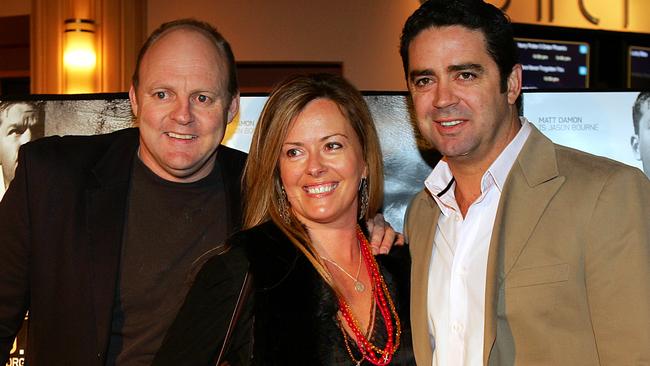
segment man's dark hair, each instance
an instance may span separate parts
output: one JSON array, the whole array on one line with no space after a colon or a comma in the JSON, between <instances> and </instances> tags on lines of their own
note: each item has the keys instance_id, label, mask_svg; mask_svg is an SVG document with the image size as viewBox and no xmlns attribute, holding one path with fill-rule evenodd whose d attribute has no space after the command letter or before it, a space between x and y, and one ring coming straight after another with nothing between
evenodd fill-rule
<instances>
[{"instance_id":1,"label":"man's dark hair","mask_svg":"<svg viewBox=\"0 0 650 366\"><path fill-rule=\"evenodd\" d=\"M3 101L0 101L0 112L2 112L15 104L27 104L31 106L36 109L36 108L40 108L43 103L38 101L20 100L18 101L7 100Z\"/></svg>"},{"instance_id":2,"label":"man's dark hair","mask_svg":"<svg viewBox=\"0 0 650 366\"><path fill-rule=\"evenodd\" d=\"M409 62L408 49L412 40L424 30L434 27L441 27L458 25L473 30L478 30L482 32L485 38L487 51L498 66L500 76L501 92L507 92L507 79L518 60L518 53L514 40L511 22L503 12L494 6L481 0L429 0L422 4L407 20L402 31L400 42L400 54L402 59L405 76L408 82L408 68ZM517 108L521 109L521 94L516 101Z\"/></svg>"},{"instance_id":3,"label":"man's dark hair","mask_svg":"<svg viewBox=\"0 0 650 366\"><path fill-rule=\"evenodd\" d=\"M231 98L239 91L236 70L235 59L231 47L224 37L211 25L207 23L193 19L180 19L164 23L151 33L141 48L138 55L135 70L132 77L132 85L137 89L139 82L139 72L141 63L144 56L148 50L152 45L169 31L179 29L186 29L198 32L206 37L210 40L225 59L228 75L227 85L228 97Z\"/></svg>"},{"instance_id":4,"label":"man's dark hair","mask_svg":"<svg viewBox=\"0 0 650 366\"><path fill-rule=\"evenodd\" d=\"M645 113L650 113L650 92L640 92L635 101L633 108L633 122L635 134L639 134L640 119L642 119L644 112L642 109L645 104Z\"/></svg>"},{"instance_id":5,"label":"man's dark hair","mask_svg":"<svg viewBox=\"0 0 650 366\"><path fill-rule=\"evenodd\" d=\"M8 100L6 101L0 101L0 126L3 122L2 113L3 112L10 107L16 104L24 104L28 105L34 109L39 120L42 121L43 108L44 102L42 101L23 100L15 101ZM42 132L41 134L40 136L42 136Z\"/></svg>"}]
</instances>

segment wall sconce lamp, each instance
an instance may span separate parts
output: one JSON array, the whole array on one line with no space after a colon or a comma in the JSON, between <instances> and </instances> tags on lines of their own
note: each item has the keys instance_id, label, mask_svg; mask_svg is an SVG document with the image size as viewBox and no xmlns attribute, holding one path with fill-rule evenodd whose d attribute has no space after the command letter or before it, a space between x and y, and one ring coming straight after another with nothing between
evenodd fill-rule
<instances>
[{"instance_id":1,"label":"wall sconce lamp","mask_svg":"<svg viewBox=\"0 0 650 366\"><path fill-rule=\"evenodd\" d=\"M64 88L66 94L88 93L92 93L96 92L96 72L95 74L97 60L95 44L95 21L87 19L65 19L63 63L64 67Z\"/></svg>"}]
</instances>

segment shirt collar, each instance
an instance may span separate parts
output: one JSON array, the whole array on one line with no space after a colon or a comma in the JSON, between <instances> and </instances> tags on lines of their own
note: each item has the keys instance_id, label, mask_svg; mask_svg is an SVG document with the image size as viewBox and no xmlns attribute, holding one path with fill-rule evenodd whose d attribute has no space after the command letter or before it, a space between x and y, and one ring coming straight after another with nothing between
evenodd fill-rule
<instances>
[{"instance_id":1,"label":"shirt collar","mask_svg":"<svg viewBox=\"0 0 650 366\"><path fill-rule=\"evenodd\" d=\"M446 162L441 159L436 165L433 170L424 182L426 187L438 205L444 215L449 215L451 210L457 209L454 194L454 178Z\"/></svg>"},{"instance_id":2,"label":"shirt collar","mask_svg":"<svg viewBox=\"0 0 650 366\"><path fill-rule=\"evenodd\" d=\"M486 175L490 174L492 178L500 191L502 191L509 173L524 145L531 131L530 123L524 117L520 117L521 127L517 134L501 153L488 169L484 175L482 181L482 186L485 186Z\"/></svg>"},{"instance_id":3,"label":"shirt collar","mask_svg":"<svg viewBox=\"0 0 650 366\"><path fill-rule=\"evenodd\" d=\"M498 188L500 192L502 191L509 173L524 145L531 131L531 126L526 118L520 116L521 127L513 139L495 160L484 174L481 181L481 189L482 193L494 185ZM447 215L450 209L457 209L457 205L455 201L453 188L456 184L452 181L454 178L448 164L441 159L436 165L433 170L424 182L426 187L440 208L443 214Z\"/></svg>"}]
</instances>

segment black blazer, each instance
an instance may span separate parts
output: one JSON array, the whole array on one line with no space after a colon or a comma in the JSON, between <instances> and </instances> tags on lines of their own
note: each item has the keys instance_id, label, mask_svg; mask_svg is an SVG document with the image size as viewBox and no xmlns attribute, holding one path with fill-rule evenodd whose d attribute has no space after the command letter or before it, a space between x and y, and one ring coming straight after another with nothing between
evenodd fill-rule
<instances>
[{"instance_id":1,"label":"black blazer","mask_svg":"<svg viewBox=\"0 0 650 366\"><path fill-rule=\"evenodd\" d=\"M22 146L16 175L0 205L0 363L4 362L26 311L30 311L26 362L30 365L103 365L110 334L112 310L115 292L132 164L139 142L138 129L126 129L111 134L92 136L47 137ZM226 214L231 227L235 229L240 223L240 178L245 154L221 146L217 155L217 164L222 164L230 210Z\"/></svg>"},{"instance_id":2,"label":"black blazer","mask_svg":"<svg viewBox=\"0 0 650 366\"><path fill-rule=\"evenodd\" d=\"M254 365L322 365L351 364L342 342L342 335L335 322L338 304L333 293L306 258L273 223L269 222L236 234L227 242L232 246L229 252L211 259L203 266L192 289L171 328L159 352L159 357L164 353L169 365L211 365L223 341L224 315L217 310L225 308L224 303L233 305L234 284L241 284L245 270L249 267L253 280L254 291L239 322L226 359L232 366L252 363L241 355L252 355ZM393 299L397 306L403 328L401 345L393 365L414 365L412 350L409 319L409 276L410 260L407 247L395 247L390 255L381 255L376 257L393 295ZM173 360L175 354L184 356ZM248 266L240 264L248 259ZM207 335L209 339L201 339Z\"/></svg>"}]
</instances>

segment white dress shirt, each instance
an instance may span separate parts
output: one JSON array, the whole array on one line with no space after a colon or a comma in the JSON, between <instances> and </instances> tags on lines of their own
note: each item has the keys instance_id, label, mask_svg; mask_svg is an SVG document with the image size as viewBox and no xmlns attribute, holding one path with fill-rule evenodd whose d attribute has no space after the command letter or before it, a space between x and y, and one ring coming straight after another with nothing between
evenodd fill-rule
<instances>
[{"instance_id":1,"label":"white dress shirt","mask_svg":"<svg viewBox=\"0 0 650 366\"><path fill-rule=\"evenodd\" d=\"M510 170L530 133L531 129L528 121L521 117L522 128L483 175L481 182L481 195L471 204L464 219L454 195L455 185L452 174L446 162L440 161L425 181L426 186L441 210L434 239L432 257L429 269L428 296L427 295L429 330L434 351L432 366L463 365L482 365L485 315L485 298L486 272L490 240L501 193Z\"/></svg>"}]
</instances>

